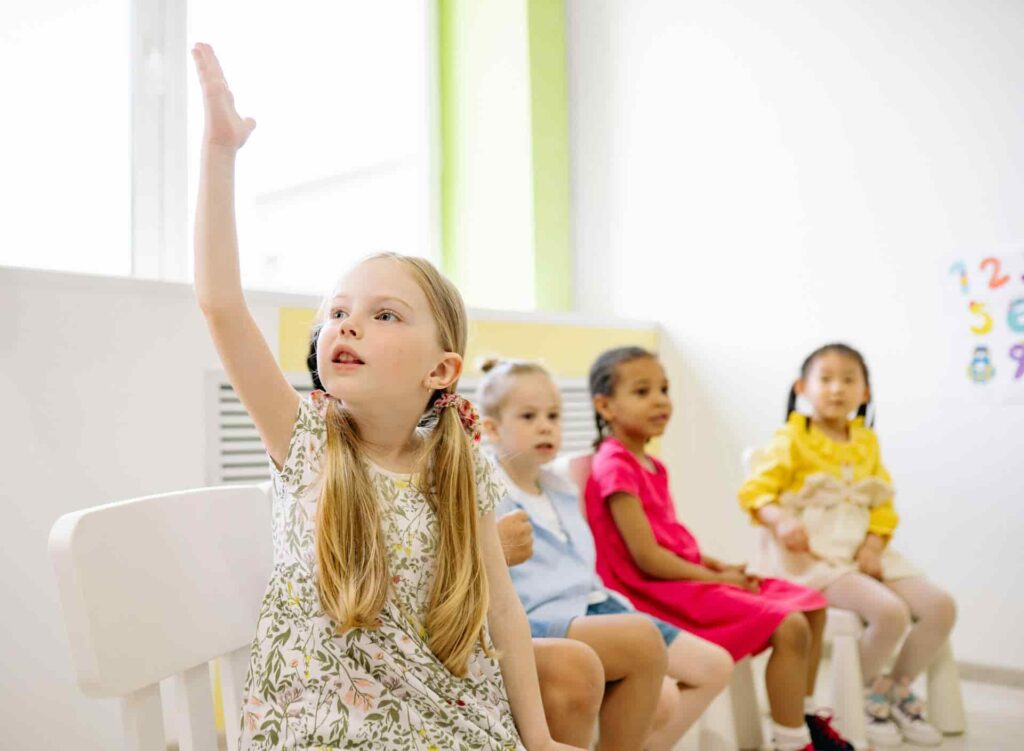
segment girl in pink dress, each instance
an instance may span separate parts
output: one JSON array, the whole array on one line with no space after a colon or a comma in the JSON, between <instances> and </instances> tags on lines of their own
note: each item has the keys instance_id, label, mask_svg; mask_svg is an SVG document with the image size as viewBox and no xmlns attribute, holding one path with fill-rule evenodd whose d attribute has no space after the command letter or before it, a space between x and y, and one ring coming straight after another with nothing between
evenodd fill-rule
<instances>
[{"instance_id":1,"label":"girl in pink dress","mask_svg":"<svg viewBox=\"0 0 1024 751\"><path fill-rule=\"evenodd\" d=\"M586 492L586 510L597 548L597 570L606 586L625 595L641 610L724 647L735 660L773 647L765 675L773 722L774 745L779 751L852 750L852 746L835 732L826 713L817 712L811 700L820 656L827 601L814 590L777 579L761 579L747 574L744 566L728 565L702 553L695 538L676 516L664 465L643 451L648 441L664 432L672 409L665 372L655 355L640 348L630 347L604 352L590 369L590 386L595 408L599 437Z\"/></svg>"}]
</instances>

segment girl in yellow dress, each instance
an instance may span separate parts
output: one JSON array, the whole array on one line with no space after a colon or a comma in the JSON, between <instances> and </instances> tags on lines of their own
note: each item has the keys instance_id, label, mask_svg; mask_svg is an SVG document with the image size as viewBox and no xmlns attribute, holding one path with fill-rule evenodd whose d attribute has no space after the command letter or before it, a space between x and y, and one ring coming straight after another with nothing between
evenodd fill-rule
<instances>
[{"instance_id":1,"label":"girl in yellow dress","mask_svg":"<svg viewBox=\"0 0 1024 751\"><path fill-rule=\"evenodd\" d=\"M761 527L758 547L750 571L758 575L782 577L821 590L831 605L856 612L867 624L860 646L863 674L867 682L866 705L869 739L877 746L897 746L904 740L925 745L939 745L942 735L925 719L923 702L910 690L910 682L927 666L948 637L955 620L955 605L949 594L935 586L889 544L899 519L892 502L894 493L890 477L881 460L877 436L865 421L870 397L869 372L861 353L844 344L825 344L806 358L790 393L786 424L778 430L770 443L754 455L751 474L738 492L741 505ZM908 628L909 632L896 658L891 674L882 674L883 665L895 652ZM797 394L804 397L813 408L810 417L795 411Z\"/></svg>"}]
</instances>

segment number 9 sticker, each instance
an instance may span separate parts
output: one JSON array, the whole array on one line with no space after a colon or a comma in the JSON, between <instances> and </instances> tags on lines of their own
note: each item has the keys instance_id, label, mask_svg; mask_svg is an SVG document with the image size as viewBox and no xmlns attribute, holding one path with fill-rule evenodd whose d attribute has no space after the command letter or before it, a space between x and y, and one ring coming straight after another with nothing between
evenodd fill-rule
<instances>
[{"instance_id":1,"label":"number 9 sticker","mask_svg":"<svg viewBox=\"0 0 1024 751\"><path fill-rule=\"evenodd\" d=\"M1024 376L1024 343L1019 343L1010 348L1009 354L1011 359L1015 360L1018 364L1014 379L1017 380Z\"/></svg>"},{"instance_id":2,"label":"number 9 sticker","mask_svg":"<svg viewBox=\"0 0 1024 751\"><path fill-rule=\"evenodd\" d=\"M1016 332L1024 332L1024 298L1019 298L1010 303L1007 315L1007 322L1010 329Z\"/></svg>"}]
</instances>

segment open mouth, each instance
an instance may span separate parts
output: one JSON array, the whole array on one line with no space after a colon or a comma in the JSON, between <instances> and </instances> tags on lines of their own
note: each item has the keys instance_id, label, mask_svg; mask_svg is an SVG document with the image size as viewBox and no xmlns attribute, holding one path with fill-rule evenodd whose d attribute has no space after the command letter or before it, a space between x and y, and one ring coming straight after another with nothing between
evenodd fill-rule
<instances>
[{"instance_id":1,"label":"open mouth","mask_svg":"<svg viewBox=\"0 0 1024 751\"><path fill-rule=\"evenodd\" d=\"M543 451L554 451L554 444L547 442L543 442L536 445L535 449Z\"/></svg>"},{"instance_id":2,"label":"open mouth","mask_svg":"<svg viewBox=\"0 0 1024 751\"><path fill-rule=\"evenodd\" d=\"M339 346L332 353L331 363L342 365L361 365L365 364L353 350L347 347Z\"/></svg>"}]
</instances>

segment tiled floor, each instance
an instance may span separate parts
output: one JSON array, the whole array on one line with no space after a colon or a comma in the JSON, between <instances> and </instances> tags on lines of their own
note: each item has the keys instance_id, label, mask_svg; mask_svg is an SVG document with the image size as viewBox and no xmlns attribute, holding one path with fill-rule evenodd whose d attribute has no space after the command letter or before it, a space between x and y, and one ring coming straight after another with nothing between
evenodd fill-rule
<instances>
[{"instance_id":1,"label":"tiled floor","mask_svg":"<svg viewBox=\"0 0 1024 751\"><path fill-rule=\"evenodd\" d=\"M968 732L961 736L947 737L939 748L944 751L1024 751L1024 688L1014 688L990 684L963 681L962 686L965 706L968 717ZM676 747L676 751L697 751L697 735L691 731ZM901 748L905 750L924 748L905 743ZM765 737L770 738L766 720Z\"/></svg>"}]
</instances>

